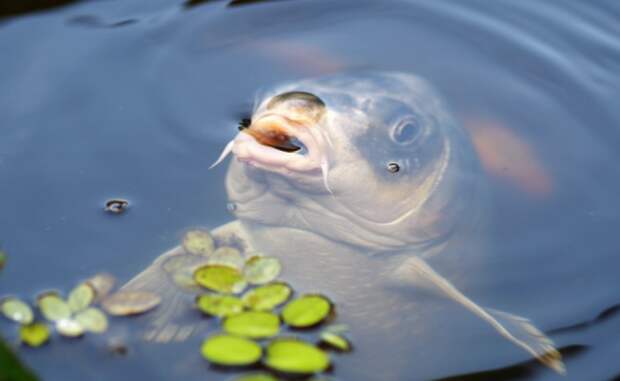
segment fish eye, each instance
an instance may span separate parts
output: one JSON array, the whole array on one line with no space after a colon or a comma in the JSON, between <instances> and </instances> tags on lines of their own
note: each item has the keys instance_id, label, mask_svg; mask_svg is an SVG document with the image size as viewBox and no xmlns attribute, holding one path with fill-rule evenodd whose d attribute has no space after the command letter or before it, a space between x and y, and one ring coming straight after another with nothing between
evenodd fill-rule
<instances>
[{"instance_id":1,"label":"fish eye","mask_svg":"<svg viewBox=\"0 0 620 381\"><path fill-rule=\"evenodd\" d=\"M422 129L420 124L414 117L408 117L403 119L393 127L390 134L392 141L400 145L407 145L412 143L418 138L421 133Z\"/></svg>"},{"instance_id":2,"label":"fish eye","mask_svg":"<svg viewBox=\"0 0 620 381\"><path fill-rule=\"evenodd\" d=\"M395 162L389 162L387 165L387 170L391 173L395 173L399 172L400 168L399 164Z\"/></svg>"}]
</instances>

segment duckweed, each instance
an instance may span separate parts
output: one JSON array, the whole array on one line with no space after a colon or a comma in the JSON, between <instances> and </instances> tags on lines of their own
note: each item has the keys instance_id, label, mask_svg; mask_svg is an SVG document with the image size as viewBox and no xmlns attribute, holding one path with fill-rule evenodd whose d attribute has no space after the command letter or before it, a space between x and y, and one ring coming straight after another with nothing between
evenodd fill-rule
<instances>
[{"instance_id":1,"label":"duckweed","mask_svg":"<svg viewBox=\"0 0 620 381\"><path fill-rule=\"evenodd\" d=\"M85 329L79 322L71 318L67 318L56 321L56 328L57 332L63 336L68 337L78 337L84 335Z\"/></svg>"},{"instance_id":2,"label":"duckweed","mask_svg":"<svg viewBox=\"0 0 620 381\"><path fill-rule=\"evenodd\" d=\"M325 297L321 295L306 295L294 300L286 305L282 312L282 317L285 323L290 326L296 328L304 328L311 327L320 323L326 319L330 314L332 310L332 303Z\"/></svg>"},{"instance_id":3,"label":"duckweed","mask_svg":"<svg viewBox=\"0 0 620 381\"><path fill-rule=\"evenodd\" d=\"M194 273L194 280L200 285L213 291L225 293L240 293L246 288L247 283L240 271L240 270L229 266L219 265L208 265L198 268Z\"/></svg>"},{"instance_id":4,"label":"duckweed","mask_svg":"<svg viewBox=\"0 0 620 381\"><path fill-rule=\"evenodd\" d=\"M32 323L34 324L23 325L20 327L19 332L20 341L25 344L32 347L38 347L46 343L49 339L50 335L50 331L47 325L42 323Z\"/></svg>"},{"instance_id":5,"label":"duckweed","mask_svg":"<svg viewBox=\"0 0 620 381\"><path fill-rule=\"evenodd\" d=\"M96 308L90 307L80 312L75 315L75 320L87 331L95 333L102 333L106 331L108 326L108 320L106 316L103 312Z\"/></svg>"},{"instance_id":6,"label":"duckweed","mask_svg":"<svg viewBox=\"0 0 620 381\"><path fill-rule=\"evenodd\" d=\"M53 322L57 322L63 320L70 319L72 312L67 302L60 297L61 296L54 292L48 292L40 295L37 299L37 303L41 312L46 319Z\"/></svg>"},{"instance_id":7,"label":"duckweed","mask_svg":"<svg viewBox=\"0 0 620 381\"><path fill-rule=\"evenodd\" d=\"M95 291L92 286L87 283L82 283L73 289L70 293L68 297L67 303L70 309L73 313L86 309L95 299Z\"/></svg>"},{"instance_id":8,"label":"duckweed","mask_svg":"<svg viewBox=\"0 0 620 381\"><path fill-rule=\"evenodd\" d=\"M272 341L266 348L266 357L264 362L267 367L280 372L302 374L310 374L324 371L329 367L330 363L329 356L323 351L310 344L298 339L288 338L280 338Z\"/></svg>"},{"instance_id":9,"label":"duckweed","mask_svg":"<svg viewBox=\"0 0 620 381\"><path fill-rule=\"evenodd\" d=\"M182 244L185 251L191 254L207 256L214 252L215 245L214 240L209 232L204 230L194 230L186 233L183 240Z\"/></svg>"},{"instance_id":10,"label":"duckweed","mask_svg":"<svg viewBox=\"0 0 620 381\"><path fill-rule=\"evenodd\" d=\"M230 316L242 312L244 308L244 304L239 298L230 295L212 294L203 294L198 297L196 303L199 310L211 316L222 317Z\"/></svg>"},{"instance_id":11,"label":"duckweed","mask_svg":"<svg viewBox=\"0 0 620 381\"><path fill-rule=\"evenodd\" d=\"M272 337L278 334L280 326L280 320L278 316L272 313L256 311L248 311L226 318L223 324L223 328L227 333L248 338L257 339Z\"/></svg>"},{"instance_id":12,"label":"duckweed","mask_svg":"<svg viewBox=\"0 0 620 381\"><path fill-rule=\"evenodd\" d=\"M321 344L325 345L335 349L342 352L348 352L351 350L351 346L348 340L342 336L338 334L329 331L325 331L320 334Z\"/></svg>"},{"instance_id":13,"label":"duckweed","mask_svg":"<svg viewBox=\"0 0 620 381\"><path fill-rule=\"evenodd\" d=\"M22 301L14 297L8 297L1 301L0 302L0 309L2 313L5 317L18 323L27 325L32 323L34 319L34 315L32 310L29 305Z\"/></svg>"},{"instance_id":14,"label":"duckweed","mask_svg":"<svg viewBox=\"0 0 620 381\"><path fill-rule=\"evenodd\" d=\"M246 261L244 269L244 275L246 279L250 284L259 285L268 283L277 278L281 270L281 265L278 259L274 257L262 256L253 256Z\"/></svg>"},{"instance_id":15,"label":"duckweed","mask_svg":"<svg viewBox=\"0 0 620 381\"><path fill-rule=\"evenodd\" d=\"M256 342L246 339L229 335L216 335L205 340L201 348L201 352L204 358L215 364L229 366L241 366L250 365L258 362L262 355L262 348Z\"/></svg>"},{"instance_id":16,"label":"duckweed","mask_svg":"<svg viewBox=\"0 0 620 381\"><path fill-rule=\"evenodd\" d=\"M243 268L245 261L239 250L235 248L226 246L217 248L209 258L208 264L218 264L235 268L240 270Z\"/></svg>"},{"instance_id":17,"label":"duckweed","mask_svg":"<svg viewBox=\"0 0 620 381\"><path fill-rule=\"evenodd\" d=\"M247 292L243 295L242 299L245 306L250 309L260 311L270 311L288 300L292 293L292 289L288 284L281 282L275 282L258 287Z\"/></svg>"},{"instance_id":18,"label":"duckweed","mask_svg":"<svg viewBox=\"0 0 620 381\"><path fill-rule=\"evenodd\" d=\"M244 375L234 379L234 381L278 381L278 379L277 379L268 373L262 372L254 372L256 373L252 373Z\"/></svg>"},{"instance_id":19,"label":"duckweed","mask_svg":"<svg viewBox=\"0 0 620 381\"><path fill-rule=\"evenodd\" d=\"M113 288L116 282L115 278L112 275L104 273L99 273L87 280L86 283L91 286L95 293L95 301L99 301L106 297L110 292Z\"/></svg>"}]
</instances>

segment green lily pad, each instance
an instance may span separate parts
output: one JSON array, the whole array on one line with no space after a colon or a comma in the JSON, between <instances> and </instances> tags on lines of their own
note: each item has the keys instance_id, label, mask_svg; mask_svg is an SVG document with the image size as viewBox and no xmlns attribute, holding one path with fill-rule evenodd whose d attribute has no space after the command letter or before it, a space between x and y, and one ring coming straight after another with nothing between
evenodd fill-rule
<instances>
[{"instance_id":1,"label":"green lily pad","mask_svg":"<svg viewBox=\"0 0 620 381\"><path fill-rule=\"evenodd\" d=\"M341 335L329 331L325 331L320 334L321 344L328 346L337 350L341 352L349 352L351 349L351 345L349 341Z\"/></svg>"},{"instance_id":2,"label":"green lily pad","mask_svg":"<svg viewBox=\"0 0 620 381\"><path fill-rule=\"evenodd\" d=\"M302 374L310 374L324 371L329 367L330 363L329 357L325 352L310 344L297 339L287 338L280 338L272 341L266 348L266 357L264 361L266 366L272 369L280 372Z\"/></svg>"},{"instance_id":3,"label":"green lily pad","mask_svg":"<svg viewBox=\"0 0 620 381\"><path fill-rule=\"evenodd\" d=\"M95 293L95 301L99 301L106 297L114 287L116 280L112 275L105 273L99 273L87 280L86 283L91 286Z\"/></svg>"},{"instance_id":4,"label":"green lily pad","mask_svg":"<svg viewBox=\"0 0 620 381\"><path fill-rule=\"evenodd\" d=\"M155 293L144 291L125 291L121 290L104 299L101 304L104 310L109 314L115 316L127 316L141 314L149 311L158 306L161 301L161 297Z\"/></svg>"},{"instance_id":5,"label":"green lily pad","mask_svg":"<svg viewBox=\"0 0 620 381\"><path fill-rule=\"evenodd\" d=\"M67 302L60 297L57 293L53 292L48 292L40 295L37 299L37 303L41 312L46 319L50 321L55 322L65 319L69 319L72 313L70 308Z\"/></svg>"},{"instance_id":6,"label":"green lily pad","mask_svg":"<svg viewBox=\"0 0 620 381\"><path fill-rule=\"evenodd\" d=\"M18 323L27 325L32 323L34 318L33 312L30 306L24 302L17 298L13 297L9 297L0 301L0 310L5 317Z\"/></svg>"},{"instance_id":7,"label":"green lily pad","mask_svg":"<svg viewBox=\"0 0 620 381\"><path fill-rule=\"evenodd\" d=\"M101 310L91 307L76 314L75 319L85 330L95 333L102 333L106 331L108 327L108 320L105 314Z\"/></svg>"},{"instance_id":8,"label":"green lily pad","mask_svg":"<svg viewBox=\"0 0 620 381\"><path fill-rule=\"evenodd\" d=\"M198 268L194 273L194 278L198 284L213 291L225 293L239 293L243 291L247 285L247 283L238 269L229 266L217 265L208 265Z\"/></svg>"},{"instance_id":9,"label":"green lily pad","mask_svg":"<svg viewBox=\"0 0 620 381\"><path fill-rule=\"evenodd\" d=\"M236 268L240 270L243 268L245 261L239 250L231 247L218 247L209 258L208 264L218 264Z\"/></svg>"},{"instance_id":10,"label":"green lily pad","mask_svg":"<svg viewBox=\"0 0 620 381\"><path fill-rule=\"evenodd\" d=\"M38 347L42 345L48 341L50 336L50 331L47 325L42 323L33 323L35 324L22 325L19 330L20 341L32 347Z\"/></svg>"},{"instance_id":11,"label":"green lily pad","mask_svg":"<svg viewBox=\"0 0 620 381\"><path fill-rule=\"evenodd\" d=\"M211 254L214 250L215 246L214 240L209 232L204 230L194 230L186 233L183 239L183 247L187 253L206 256Z\"/></svg>"},{"instance_id":12,"label":"green lily pad","mask_svg":"<svg viewBox=\"0 0 620 381\"><path fill-rule=\"evenodd\" d=\"M81 311L85 309L94 301L95 297L95 290L87 283L82 283L73 289L69 294L67 302L72 312L76 312Z\"/></svg>"},{"instance_id":13,"label":"green lily pad","mask_svg":"<svg viewBox=\"0 0 620 381\"><path fill-rule=\"evenodd\" d=\"M201 350L202 355L209 361L215 364L227 366L241 366L250 365L258 362L262 355L262 348L256 342L246 339L234 336L226 335L217 335L211 337L204 341Z\"/></svg>"},{"instance_id":14,"label":"green lily pad","mask_svg":"<svg viewBox=\"0 0 620 381\"><path fill-rule=\"evenodd\" d=\"M85 330L83 326L80 323L73 319L63 319L56 321L56 328L57 332L63 336L68 337L78 337L83 335Z\"/></svg>"},{"instance_id":15,"label":"green lily pad","mask_svg":"<svg viewBox=\"0 0 620 381\"><path fill-rule=\"evenodd\" d=\"M203 312L211 316L222 317L230 316L242 312L244 308L244 304L239 298L230 295L210 294L203 294L198 297L196 301L197 307Z\"/></svg>"},{"instance_id":16,"label":"green lily pad","mask_svg":"<svg viewBox=\"0 0 620 381\"><path fill-rule=\"evenodd\" d=\"M247 260L243 271L246 279L250 284L260 285L261 284L265 284L277 278L281 270L281 265L278 259L274 257L264 256L253 256Z\"/></svg>"},{"instance_id":17,"label":"green lily pad","mask_svg":"<svg viewBox=\"0 0 620 381\"><path fill-rule=\"evenodd\" d=\"M281 282L276 282L268 284L256 288L245 293L242 298L244 305L250 309L260 311L269 311L286 302L292 293L292 289L288 284Z\"/></svg>"},{"instance_id":18,"label":"green lily pad","mask_svg":"<svg viewBox=\"0 0 620 381\"><path fill-rule=\"evenodd\" d=\"M234 379L234 381L278 381L278 379L268 373L262 372L257 372L253 373L247 374Z\"/></svg>"},{"instance_id":19,"label":"green lily pad","mask_svg":"<svg viewBox=\"0 0 620 381\"><path fill-rule=\"evenodd\" d=\"M282 316L285 323L291 327L300 328L310 327L318 324L325 320L330 314L332 310L332 303L325 297L321 295L306 295L294 300L286 305L282 311Z\"/></svg>"},{"instance_id":20,"label":"green lily pad","mask_svg":"<svg viewBox=\"0 0 620 381\"><path fill-rule=\"evenodd\" d=\"M280 320L278 316L270 312L252 311L248 311L235 315L231 316L225 319L223 323L223 328L227 333L250 338L257 339L272 337L278 334L280 326Z\"/></svg>"}]
</instances>

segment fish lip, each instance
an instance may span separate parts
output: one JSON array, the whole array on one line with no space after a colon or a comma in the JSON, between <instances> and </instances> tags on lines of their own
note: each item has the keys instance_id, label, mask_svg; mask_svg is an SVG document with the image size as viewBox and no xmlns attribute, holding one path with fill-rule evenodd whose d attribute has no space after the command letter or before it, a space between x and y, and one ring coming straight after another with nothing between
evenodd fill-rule
<instances>
[{"instance_id":1,"label":"fish lip","mask_svg":"<svg viewBox=\"0 0 620 381\"><path fill-rule=\"evenodd\" d=\"M326 140L318 125L309 125L292 120L283 115L275 113L266 113L254 118L253 124L243 130L233 139L232 152L238 160L252 166L277 173L304 173L311 174L321 170L321 166L326 157ZM270 145L260 143L255 137L248 132L253 125L269 119L273 123L277 123L278 127L289 137L298 139L306 148L306 153L302 154L298 151L290 152L283 151Z\"/></svg>"}]
</instances>

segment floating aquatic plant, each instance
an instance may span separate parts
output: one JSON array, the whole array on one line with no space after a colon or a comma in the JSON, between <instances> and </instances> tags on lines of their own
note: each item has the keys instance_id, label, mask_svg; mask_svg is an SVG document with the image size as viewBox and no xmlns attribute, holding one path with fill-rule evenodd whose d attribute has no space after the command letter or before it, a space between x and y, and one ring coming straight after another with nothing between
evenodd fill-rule
<instances>
[{"instance_id":1,"label":"floating aquatic plant","mask_svg":"<svg viewBox=\"0 0 620 381\"><path fill-rule=\"evenodd\" d=\"M208 294L204 294L199 296L196 301L197 307L203 312L211 316L222 317L230 316L242 312L244 308L244 303L237 297L230 295L214 294L210 293Z\"/></svg>"},{"instance_id":2,"label":"floating aquatic plant","mask_svg":"<svg viewBox=\"0 0 620 381\"><path fill-rule=\"evenodd\" d=\"M264 362L267 367L280 372L303 374L309 374L321 372L327 369L330 364L330 357L324 352L313 345L298 339L292 338L280 338L272 341L266 348L266 356Z\"/></svg>"},{"instance_id":3,"label":"floating aquatic plant","mask_svg":"<svg viewBox=\"0 0 620 381\"><path fill-rule=\"evenodd\" d=\"M226 318L223 323L223 328L227 333L239 336L255 339L259 339L272 337L278 334L280 326L280 320L278 316L270 312L252 311L244 312Z\"/></svg>"},{"instance_id":4,"label":"floating aquatic plant","mask_svg":"<svg viewBox=\"0 0 620 381\"><path fill-rule=\"evenodd\" d=\"M248 282L255 285L265 284L270 282L277 278L281 270L281 265L278 259L274 257L253 256L246 261L243 271L245 277Z\"/></svg>"},{"instance_id":5,"label":"floating aquatic plant","mask_svg":"<svg viewBox=\"0 0 620 381\"><path fill-rule=\"evenodd\" d=\"M314 326L322 322L328 318L332 309L332 303L325 297L321 295L304 295L299 298L292 301L285 306L282 312L283 321L289 326L297 328L305 328Z\"/></svg>"},{"instance_id":6,"label":"floating aquatic plant","mask_svg":"<svg viewBox=\"0 0 620 381\"><path fill-rule=\"evenodd\" d=\"M351 349L351 345L349 341L344 337L339 334L325 330L320 335L321 344L334 349L341 352L349 352Z\"/></svg>"},{"instance_id":7,"label":"floating aquatic plant","mask_svg":"<svg viewBox=\"0 0 620 381\"><path fill-rule=\"evenodd\" d=\"M251 340L230 335L216 335L205 340L201 348L201 353L206 359L215 364L229 366L241 366L250 365L258 362L262 355L262 349L260 345Z\"/></svg>"},{"instance_id":8,"label":"floating aquatic plant","mask_svg":"<svg viewBox=\"0 0 620 381\"><path fill-rule=\"evenodd\" d=\"M49 328L46 324L40 323L32 323L34 324L23 325L20 327L19 332L20 341L31 347L38 347L44 344L48 341L50 336L50 332Z\"/></svg>"},{"instance_id":9,"label":"floating aquatic plant","mask_svg":"<svg viewBox=\"0 0 620 381\"><path fill-rule=\"evenodd\" d=\"M292 289L288 284L281 282L275 282L252 289L243 295L242 300L245 306L250 309L260 311L269 311L277 307L287 301L292 293Z\"/></svg>"},{"instance_id":10,"label":"floating aquatic plant","mask_svg":"<svg viewBox=\"0 0 620 381\"><path fill-rule=\"evenodd\" d=\"M7 255L6 254L3 250L0 250L0 270L1 270L5 267L7 259Z\"/></svg>"},{"instance_id":11,"label":"floating aquatic plant","mask_svg":"<svg viewBox=\"0 0 620 381\"><path fill-rule=\"evenodd\" d=\"M183 239L183 243L182 243L184 250L188 253L196 255L201 255L205 256L213 253L215 246L214 240L209 232L205 230L193 230L186 233Z\"/></svg>"},{"instance_id":12,"label":"floating aquatic plant","mask_svg":"<svg viewBox=\"0 0 620 381\"><path fill-rule=\"evenodd\" d=\"M8 297L0 301L0 309L3 315L7 318L17 323L27 325L32 323L34 319L34 315L32 310L28 304L15 297Z\"/></svg>"},{"instance_id":13,"label":"floating aquatic plant","mask_svg":"<svg viewBox=\"0 0 620 381\"><path fill-rule=\"evenodd\" d=\"M239 270L243 269L245 262L243 257L240 252L235 248L223 246L218 248L209 256L208 263L211 264L217 264L231 267L235 268Z\"/></svg>"},{"instance_id":14,"label":"floating aquatic plant","mask_svg":"<svg viewBox=\"0 0 620 381\"><path fill-rule=\"evenodd\" d=\"M194 274L194 278L197 283L202 286L213 291L224 293L240 293L246 288L247 282L244 278L240 270L236 268L228 266L215 264L216 265L207 265L197 269Z\"/></svg>"},{"instance_id":15,"label":"floating aquatic plant","mask_svg":"<svg viewBox=\"0 0 620 381\"><path fill-rule=\"evenodd\" d=\"M255 373L250 373L239 377L234 379L234 381L278 381L278 379L271 375L271 374L263 372L253 372Z\"/></svg>"}]
</instances>

